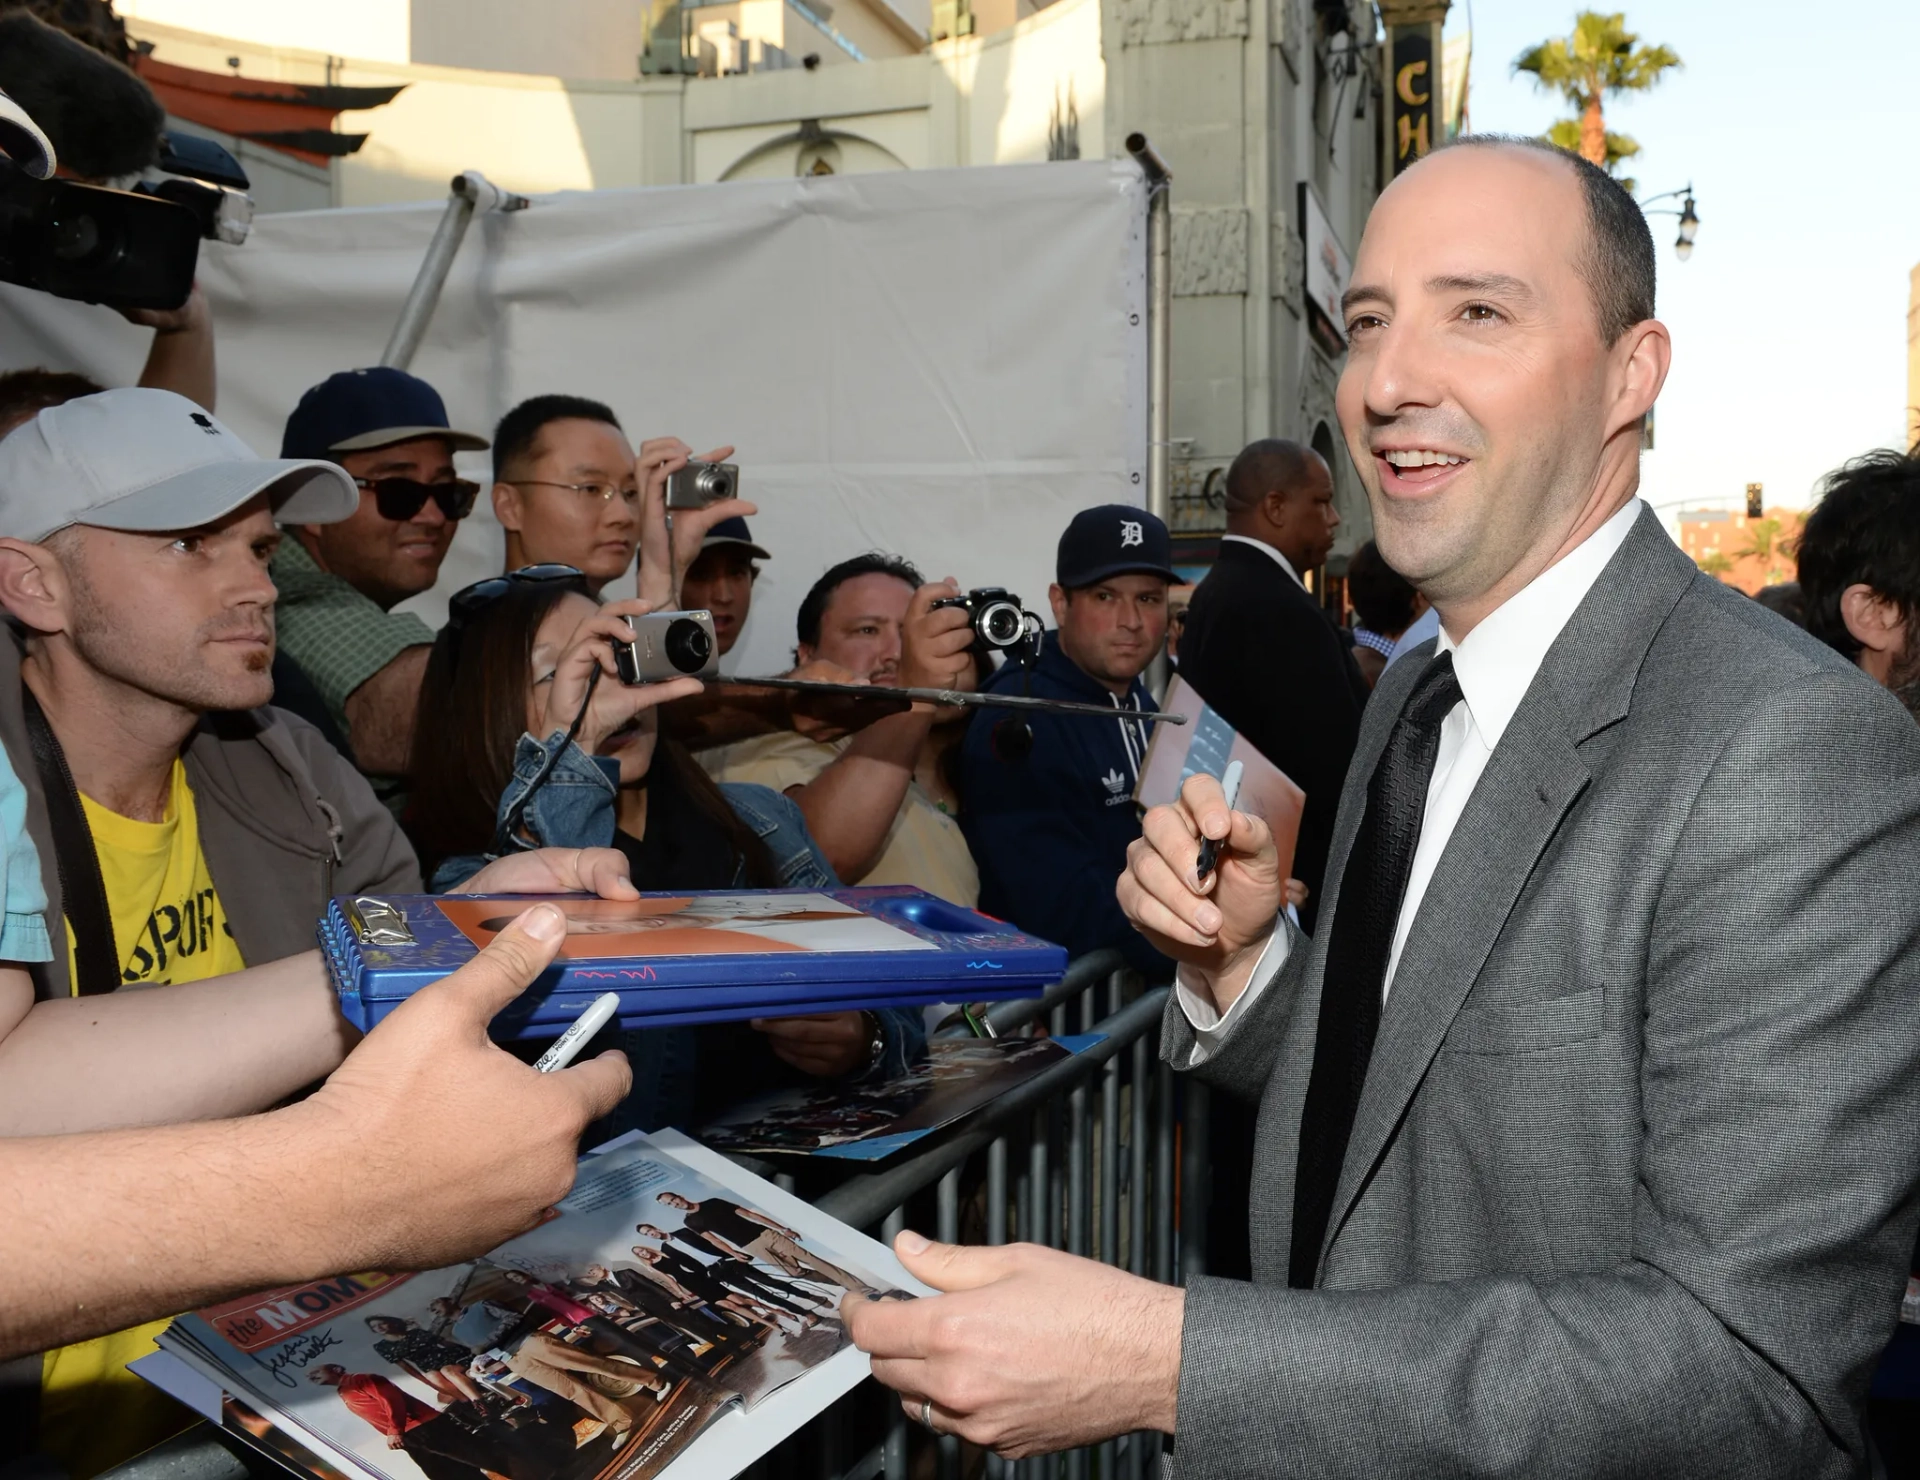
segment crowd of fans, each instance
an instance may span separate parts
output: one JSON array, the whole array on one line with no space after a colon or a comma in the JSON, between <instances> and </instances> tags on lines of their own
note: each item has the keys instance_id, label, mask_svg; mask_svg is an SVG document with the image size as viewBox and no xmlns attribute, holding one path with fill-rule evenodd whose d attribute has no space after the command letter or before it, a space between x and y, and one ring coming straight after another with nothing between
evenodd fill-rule
<instances>
[{"instance_id":1,"label":"crowd of fans","mask_svg":"<svg viewBox=\"0 0 1920 1480\"><path fill-rule=\"evenodd\" d=\"M910 704L857 704L680 679L635 687L608 680L626 616L676 607L711 610L721 654L739 642L766 548L737 499L666 517L666 483L693 451L666 435L633 443L610 407L576 395L540 395L512 408L488 437L454 428L434 388L393 368L332 374L291 407L277 460L261 460L210 415L212 351L200 300L162 328L144 386L108 392L79 376L27 370L0 377L1 736L13 774L0 800L8 847L0 1006L0 1133L16 1135L196 1120L261 1111L327 1075L350 1049L310 943L327 898L357 892L691 889L907 884L1004 918L1077 954L1112 946L1151 980L1172 970L1122 915L1112 888L1141 829L1135 800L1156 701L1144 678L1167 647L1173 544L1159 519L1128 505L1083 510L1060 534L1048 629L1030 663L994 662L942 581L894 553L849 551L808 589L794 628L795 675L874 685L1017 693L1112 706L1112 721ZM1306 574L1326 563L1339 524L1329 467L1300 444L1266 439L1243 450L1226 477L1228 533L1179 633L1178 671L1217 712L1306 791L1293 867L1301 926L1312 931L1335 809L1372 684L1420 629L1426 602L1365 543L1346 567L1352 625L1331 621ZM1760 593L1920 714L1920 460L1875 452L1832 475L1800 541L1798 586ZM632 1066L631 1090L575 1107L573 1136L696 1123L741 1097L808 1078L851 1080L899 1073L926 1038L919 1012L888 1010L617 1034ZM39 1443L84 1471L140 1446L174 1415L119 1369L151 1340L146 1326L54 1350L31 1371ZM455 470L454 453L490 449L503 572L454 594L439 632L398 606L431 586L482 490ZM114 1034L160 1050L169 1070L91 1081L84 1105L60 1086L82 1067L71 1004L141 985L170 991L129 1007L88 1051L117 1064ZM1220 1111L1215 1194L1232 1202L1252 1132ZM638 597L602 604L604 588L633 571ZM1212 1251L1216 1273L1245 1264L1244 1246ZM1212 1227L1245 1234L1230 1208Z\"/></svg>"}]
</instances>

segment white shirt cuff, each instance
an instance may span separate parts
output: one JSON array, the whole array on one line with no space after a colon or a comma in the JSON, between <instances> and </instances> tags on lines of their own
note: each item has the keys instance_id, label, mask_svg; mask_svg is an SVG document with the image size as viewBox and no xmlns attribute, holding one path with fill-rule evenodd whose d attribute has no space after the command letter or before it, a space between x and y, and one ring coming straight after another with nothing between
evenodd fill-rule
<instances>
[{"instance_id":1,"label":"white shirt cuff","mask_svg":"<svg viewBox=\"0 0 1920 1480\"><path fill-rule=\"evenodd\" d=\"M1189 980L1188 968L1182 965L1175 977L1176 999L1195 1034L1195 1045L1188 1067L1196 1067L1209 1059L1223 1047L1227 1037L1245 1016L1251 1004L1278 976L1290 953L1292 935L1284 922L1276 921L1276 929L1255 964L1246 986L1224 1016L1218 1013L1208 995Z\"/></svg>"}]
</instances>

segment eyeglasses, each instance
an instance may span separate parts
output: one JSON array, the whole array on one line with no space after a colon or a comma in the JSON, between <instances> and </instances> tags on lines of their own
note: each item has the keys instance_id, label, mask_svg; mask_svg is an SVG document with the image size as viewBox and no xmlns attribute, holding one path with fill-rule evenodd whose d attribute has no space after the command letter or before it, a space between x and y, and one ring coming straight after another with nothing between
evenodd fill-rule
<instances>
[{"instance_id":1,"label":"eyeglasses","mask_svg":"<svg viewBox=\"0 0 1920 1480\"><path fill-rule=\"evenodd\" d=\"M582 595L591 595L584 573L576 567L561 563L542 563L519 568L502 575L475 582L454 593L448 604L447 632L456 633L480 611L519 585L569 584Z\"/></svg>"},{"instance_id":2,"label":"eyeglasses","mask_svg":"<svg viewBox=\"0 0 1920 1480\"><path fill-rule=\"evenodd\" d=\"M449 521L460 521L472 511L479 489L477 482L458 479L430 484L403 477L372 479L357 477L353 480L358 487L373 491L378 512L383 518L393 522L406 522L419 513L430 498L435 503Z\"/></svg>"},{"instance_id":3,"label":"eyeglasses","mask_svg":"<svg viewBox=\"0 0 1920 1480\"><path fill-rule=\"evenodd\" d=\"M552 480L519 479L515 480L503 480L516 487L527 486L543 486L564 489L588 498L610 503L617 494L627 505L637 505L641 497L641 489L637 486L619 486L595 482L581 483L565 483Z\"/></svg>"}]
</instances>

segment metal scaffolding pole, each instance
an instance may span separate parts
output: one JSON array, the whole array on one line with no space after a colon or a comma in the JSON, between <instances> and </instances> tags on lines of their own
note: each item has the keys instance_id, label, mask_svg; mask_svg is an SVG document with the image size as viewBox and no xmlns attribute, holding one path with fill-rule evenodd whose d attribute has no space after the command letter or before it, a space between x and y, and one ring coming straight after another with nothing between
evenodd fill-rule
<instances>
[{"instance_id":1,"label":"metal scaffolding pole","mask_svg":"<svg viewBox=\"0 0 1920 1480\"><path fill-rule=\"evenodd\" d=\"M408 368L432 318L452 264L474 214L488 211L512 212L527 208L528 198L502 190L471 169L452 179L447 205L379 363L385 367Z\"/></svg>"},{"instance_id":2,"label":"metal scaffolding pole","mask_svg":"<svg viewBox=\"0 0 1920 1480\"><path fill-rule=\"evenodd\" d=\"M1171 426L1170 347L1172 282L1171 261L1170 173L1141 132L1128 134L1124 147L1141 168L1149 193L1147 236L1148 353L1148 404L1149 440L1145 507L1171 528ZM1165 695L1172 671L1165 651L1155 656L1143 678L1155 697Z\"/></svg>"},{"instance_id":3,"label":"metal scaffolding pole","mask_svg":"<svg viewBox=\"0 0 1920 1480\"><path fill-rule=\"evenodd\" d=\"M1124 142L1129 155L1140 165L1150 193L1147 238L1149 450L1146 507L1164 522L1170 521L1171 473L1170 337L1172 284L1171 265L1170 173L1142 133L1131 133Z\"/></svg>"}]
</instances>

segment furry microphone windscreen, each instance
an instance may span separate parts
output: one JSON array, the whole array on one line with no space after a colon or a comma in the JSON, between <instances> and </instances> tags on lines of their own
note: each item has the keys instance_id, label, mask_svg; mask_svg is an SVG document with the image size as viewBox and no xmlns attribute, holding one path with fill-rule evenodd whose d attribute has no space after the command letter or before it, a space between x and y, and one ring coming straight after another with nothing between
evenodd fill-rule
<instances>
[{"instance_id":1,"label":"furry microphone windscreen","mask_svg":"<svg viewBox=\"0 0 1920 1480\"><path fill-rule=\"evenodd\" d=\"M151 91L132 71L22 10L0 15L0 88L22 107L53 143L64 171L87 180L104 180L136 174L157 160L166 113Z\"/></svg>"}]
</instances>

